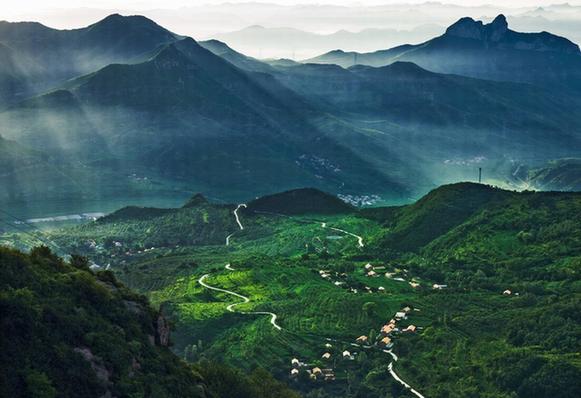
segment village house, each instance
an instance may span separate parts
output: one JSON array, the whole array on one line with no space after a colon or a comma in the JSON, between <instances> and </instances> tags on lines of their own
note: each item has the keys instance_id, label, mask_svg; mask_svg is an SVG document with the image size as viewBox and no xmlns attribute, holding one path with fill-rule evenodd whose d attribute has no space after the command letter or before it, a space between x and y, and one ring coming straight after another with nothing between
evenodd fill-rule
<instances>
[{"instance_id":1,"label":"village house","mask_svg":"<svg viewBox=\"0 0 581 398\"><path fill-rule=\"evenodd\" d=\"M404 307L402 310L402 312L405 312L406 314L412 311L412 308L408 306Z\"/></svg>"},{"instance_id":2,"label":"village house","mask_svg":"<svg viewBox=\"0 0 581 398\"><path fill-rule=\"evenodd\" d=\"M381 292L385 292L385 288L383 286L379 286L381 287L378 287L378 291Z\"/></svg>"},{"instance_id":3,"label":"village house","mask_svg":"<svg viewBox=\"0 0 581 398\"><path fill-rule=\"evenodd\" d=\"M441 290L447 288L447 285L439 284L433 284L433 289L436 290Z\"/></svg>"},{"instance_id":4,"label":"village house","mask_svg":"<svg viewBox=\"0 0 581 398\"><path fill-rule=\"evenodd\" d=\"M356 343L363 344L367 342L368 338L367 336L363 335L361 336L356 339Z\"/></svg>"},{"instance_id":5,"label":"village house","mask_svg":"<svg viewBox=\"0 0 581 398\"><path fill-rule=\"evenodd\" d=\"M293 368L292 370L291 368L290 374L291 378L295 378L298 377L299 373L299 370L295 368Z\"/></svg>"},{"instance_id":6,"label":"village house","mask_svg":"<svg viewBox=\"0 0 581 398\"><path fill-rule=\"evenodd\" d=\"M294 367L298 367L300 366L300 362L299 359L295 358L294 357L291 361L291 365Z\"/></svg>"},{"instance_id":7,"label":"village house","mask_svg":"<svg viewBox=\"0 0 581 398\"><path fill-rule=\"evenodd\" d=\"M320 375L322 374L322 370L320 368L316 367L312 369L311 374L315 375L316 376Z\"/></svg>"},{"instance_id":8,"label":"village house","mask_svg":"<svg viewBox=\"0 0 581 398\"><path fill-rule=\"evenodd\" d=\"M511 290L508 290L508 289L504 291L503 294L504 295L510 295L512 294Z\"/></svg>"},{"instance_id":9,"label":"village house","mask_svg":"<svg viewBox=\"0 0 581 398\"><path fill-rule=\"evenodd\" d=\"M387 335L392 332L393 332L395 328L395 324L389 324L383 326L380 331L382 335Z\"/></svg>"},{"instance_id":10,"label":"village house","mask_svg":"<svg viewBox=\"0 0 581 398\"><path fill-rule=\"evenodd\" d=\"M326 343L325 346L325 348L329 349L333 347L332 344L328 343Z\"/></svg>"},{"instance_id":11,"label":"village house","mask_svg":"<svg viewBox=\"0 0 581 398\"><path fill-rule=\"evenodd\" d=\"M391 345L392 343L391 339L388 337L383 337L385 338L381 339L379 344L384 347L387 347Z\"/></svg>"},{"instance_id":12,"label":"village house","mask_svg":"<svg viewBox=\"0 0 581 398\"><path fill-rule=\"evenodd\" d=\"M350 352L346 350L344 352L343 350L342 357L345 359L351 359L353 358Z\"/></svg>"},{"instance_id":13,"label":"village house","mask_svg":"<svg viewBox=\"0 0 581 398\"><path fill-rule=\"evenodd\" d=\"M407 328L403 329L403 332L406 333L415 333L417 329L418 328L414 325L409 325Z\"/></svg>"},{"instance_id":14,"label":"village house","mask_svg":"<svg viewBox=\"0 0 581 398\"><path fill-rule=\"evenodd\" d=\"M376 272L372 270L373 271L369 271L367 274L368 277L373 277L377 276L377 273Z\"/></svg>"},{"instance_id":15,"label":"village house","mask_svg":"<svg viewBox=\"0 0 581 398\"><path fill-rule=\"evenodd\" d=\"M370 271L374 269L374 267L369 263L367 264L366 264L364 268L366 269L364 270Z\"/></svg>"},{"instance_id":16,"label":"village house","mask_svg":"<svg viewBox=\"0 0 581 398\"><path fill-rule=\"evenodd\" d=\"M322 355L322 359L327 360L329 360L331 358L331 354L328 352L327 352Z\"/></svg>"},{"instance_id":17,"label":"village house","mask_svg":"<svg viewBox=\"0 0 581 398\"><path fill-rule=\"evenodd\" d=\"M415 289L421 286L420 285L420 284L416 282L409 282L410 286Z\"/></svg>"},{"instance_id":18,"label":"village house","mask_svg":"<svg viewBox=\"0 0 581 398\"><path fill-rule=\"evenodd\" d=\"M405 312L401 311L395 314L395 318L396 320L407 319L407 314Z\"/></svg>"}]
</instances>

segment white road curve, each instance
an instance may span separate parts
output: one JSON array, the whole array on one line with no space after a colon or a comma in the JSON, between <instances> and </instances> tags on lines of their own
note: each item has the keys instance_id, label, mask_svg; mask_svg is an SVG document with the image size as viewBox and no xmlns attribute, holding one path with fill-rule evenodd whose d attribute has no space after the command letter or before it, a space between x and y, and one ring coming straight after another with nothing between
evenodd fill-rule
<instances>
[{"instance_id":1,"label":"white road curve","mask_svg":"<svg viewBox=\"0 0 581 398\"><path fill-rule=\"evenodd\" d=\"M390 373L392 377L406 388L410 390L409 391L415 395L419 398L425 398L423 395L414 389L397 375L393 369L393 362L391 362L388 366L389 373Z\"/></svg>"},{"instance_id":2,"label":"white road curve","mask_svg":"<svg viewBox=\"0 0 581 398\"><path fill-rule=\"evenodd\" d=\"M219 288L208 285L204 281L210 274L206 274L199 278L198 283L204 287L208 289L221 292L232 295L239 298L243 300L242 302L231 304L225 308L230 312L235 312L234 307L238 305L243 304L250 302L249 298L240 294L224 289ZM262 312L264 311L253 312L239 311L238 313L249 315L269 315L271 318L270 322L274 328L278 330L282 330L282 328L276 323L277 315L271 312Z\"/></svg>"},{"instance_id":3,"label":"white road curve","mask_svg":"<svg viewBox=\"0 0 581 398\"><path fill-rule=\"evenodd\" d=\"M244 230L244 228L242 224L238 215L238 210L243 207L247 209L247 205L245 204L239 204L237 207L233 212L236 219L236 221L240 229L240 230Z\"/></svg>"},{"instance_id":4,"label":"white road curve","mask_svg":"<svg viewBox=\"0 0 581 398\"><path fill-rule=\"evenodd\" d=\"M235 234L233 233L229 235L226 238L226 246L229 246L230 244L230 238Z\"/></svg>"},{"instance_id":5,"label":"white road curve","mask_svg":"<svg viewBox=\"0 0 581 398\"><path fill-rule=\"evenodd\" d=\"M351 236L357 238L358 242L358 247L362 248L363 247L364 247L363 239L362 237L347 231L338 228L332 227L328 227L331 229ZM327 224L325 223L323 223L321 224L322 228L327 228Z\"/></svg>"}]
</instances>

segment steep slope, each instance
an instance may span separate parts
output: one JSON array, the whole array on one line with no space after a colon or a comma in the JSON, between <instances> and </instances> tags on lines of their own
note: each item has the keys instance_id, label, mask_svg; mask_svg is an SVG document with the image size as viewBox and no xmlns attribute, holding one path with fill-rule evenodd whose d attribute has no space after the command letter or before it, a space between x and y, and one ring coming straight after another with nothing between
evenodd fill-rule
<instances>
[{"instance_id":1,"label":"steep slope","mask_svg":"<svg viewBox=\"0 0 581 398\"><path fill-rule=\"evenodd\" d=\"M235 197L251 189L254 194L306 185L319 186L335 190L341 185L351 190L366 189L378 182L397 192L399 187L350 150L312 125L309 118L315 111L288 89L270 76L245 72L200 46L193 39L184 39L163 47L150 60L135 64L112 64L92 74L67 82L64 88L16 106L0 115L8 127L5 137L18 140L31 146L42 144L43 148L53 148L70 157L97 161L105 167L124 164L147 174L165 179L180 180L202 190Z\"/></svg>"},{"instance_id":2,"label":"steep slope","mask_svg":"<svg viewBox=\"0 0 581 398\"><path fill-rule=\"evenodd\" d=\"M131 291L116 280L111 272L92 272L86 259L74 255L68 263L58 258L45 247L33 249L29 255L0 247L0 308L2 312L0 338L0 395L8 397L122 397L137 396L155 398L163 397L224 398L235 396L241 398L298 398L297 394L261 368L247 375L227 366L205 361L198 364L188 364L170 351L170 324L162 313L153 309L146 298Z\"/></svg>"},{"instance_id":3,"label":"steep slope","mask_svg":"<svg viewBox=\"0 0 581 398\"><path fill-rule=\"evenodd\" d=\"M355 56L357 65L383 66L398 61L413 62L431 71L443 73L451 73L492 80L522 82L531 83L548 87L558 86L563 89L581 90L581 53L577 45L564 38L546 32L538 33L520 33L509 29L505 16L501 15L488 25L470 18L463 18L448 28L445 34L419 45L405 46L386 51L361 54L352 54L330 53L307 62L326 62L333 61L345 67L353 65Z\"/></svg>"},{"instance_id":4,"label":"steep slope","mask_svg":"<svg viewBox=\"0 0 581 398\"><path fill-rule=\"evenodd\" d=\"M384 223L389 227L389 232L381 245L386 248L404 251L414 251L418 250L435 239L440 237L456 227L462 224L486 207L494 205L500 201L508 199L514 195L512 192L500 190L484 185L469 183L460 183L437 188L412 205L402 207L385 213ZM369 214L377 214L377 209Z\"/></svg>"},{"instance_id":5,"label":"steep slope","mask_svg":"<svg viewBox=\"0 0 581 398\"><path fill-rule=\"evenodd\" d=\"M91 72L111 63L132 61L162 45L175 41L178 37L145 17L139 16L124 17L115 13L96 23L84 28L68 30L59 30L50 28L38 23L32 22L9 23L4 21L0 21L0 41L13 50L14 62L20 69L28 84L27 94L37 93L42 90L50 87L58 82Z\"/></svg>"},{"instance_id":6,"label":"steep slope","mask_svg":"<svg viewBox=\"0 0 581 398\"><path fill-rule=\"evenodd\" d=\"M128 396L133 395L178 397L183 396L206 397L201 376L189 368L168 350L169 332L167 321L148 306L146 299L131 292L121 285L108 273L92 274L83 259L74 256L69 264L57 258L45 248L35 249L29 256L2 248L0 252L0 304L2 317L0 361L2 365L0 392L2 396L21 397L43 396L54 397L103 396Z\"/></svg>"},{"instance_id":7,"label":"steep slope","mask_svg":"<svg viewBox=\"0 0 581 398\"><path fill-rule=\"evenodd\" d=\"M315 189L299 189L266 196L254 200L248 203L247 211L256 212L264 212L290 215L313 214L341 214L352 213L355 209L335 196Z\"/></svg>"},{"instance_id":8,"label":"steep slope","mask_svg":"<svg viewBox=\"0 0 581 398\"><path fill-rule=\"evenodd\" d=\"M283 83L329 112L335 112L364 126L370 126L369 120L378 119L371 127L384 132L387 137L400 137L387 145L386 152L396 145L402 148L399 152L411 156L421 155L424 143L433 156L435 151L447 156L455 151L479 153L483 156L490 157L510 153L514 156L535 153L544 158L550 153L556 153L579 147L580 141L579 106L581 102L575 97L558 94L528 85L511 83L501 83L429 72L409 62L397 62L391 65L376 68L359 65L346 70L335 65L309 64L284 68L276 76ZM415 140L413 148L403 149L412 136ZM413 129L413 133L398 133L398 127ZM564 147L565 141L570 146Z\"/></svg>"},{"instance_id":9,"label":"steep slope","mask_svg":"<svg viewBox=\"0 0 581 398\"><path fill-rule=\"evenodd\" d=\"M225 59L239 68L248 71L269 73L274 70L267 64L256 59L245 55L238 52L229 47L226 43L216 40L207 40L205 41L200 41L199 44L216 55Z\"/></svg>"},{"instance_id":10,"label":"steep slope","mask_svg":"<svg viewBox=\"0 0 581 398\"><path fill-rule=\"evenodd\" d=\"M22 93L26 91L26 83L25 78L19 69L16 62L15 62L13 50L4 45L0 41L0 110L8 103L21 97Z\"/></svg>"},{"instance_id":11,"label":"steep slope","mask_svg":"<svg viewBox=\"0 0 581 398\"><path fill-rule=\"evenodd\" d=\"M536 189L544 190L567 191L581 191L581 159L563 159L552 161L545 166L529 170L526 178L526 182Z\"/></svg>"}]
</instances>

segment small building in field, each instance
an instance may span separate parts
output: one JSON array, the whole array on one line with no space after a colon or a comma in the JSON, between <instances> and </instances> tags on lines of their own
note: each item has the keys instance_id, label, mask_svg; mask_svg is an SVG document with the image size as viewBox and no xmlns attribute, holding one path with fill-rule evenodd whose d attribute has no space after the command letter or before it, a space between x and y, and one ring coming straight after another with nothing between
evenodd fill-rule
<instances>
[{"instance_id":1,"label":"small building in field","mask_svg":"<svg viewBox=\"0 0 581 398\"><path fill-rule=\"evenodd\" d=\"M405 319L407 318L407 314L405 312L401 311L395 314L395 319L398 320Z\"/></svg>"},{"instance_id":2,"label":"small building in field","mask_svg":"<svg viewBox=\"0 0 581 398\"><path fill-rule=\"evenodd\" d=\"M512 291L507 289L508 290L503 291L503 295L512 295Z\"/></svg>"},{"instance_id":3,"label":"small building in field","mask_svg":"<svg viewBox=\"0 0 581 398\"><path fill-rule=\"evenodd\" d=\"M358 343L363 344L367 342L368 341L368 337L364 335L361 336L356 339L357 344Z\"/></svg>"},{"instance_id":4,"label":"small building in field","mask_svg":"<svg viewBox=\"0 0 581 398\"><path fill-rule=\"evenodd\" d=\"M369 271L367 274L368 277L373 277L377 276L377 273L376 272L372 270L373 271Z\"/></svg>"},{"instance_id":5,"label":"small building in field","mask_svg":"<svg viewBox=\"0 0 581 398\"><path fill-rule=\"evenodd\" d=\"M378 292L385 292L385 288L383 286L379 286L381 287L378 287Z\"/></svg>"},{"instance_id":6,"label":"small building in field","mask_svg":"<svg viewBox=\"0 0 581 398\"><path fill-rule=\"evenodd\" d=\"M410 286L415 289L420 287L420 284L416 282L409 282Z\"/></svg>"},{"instance_id":7,"label":"small building in field","mask_svg":"<svg viewBox=\"0 0 581 398\"><path fill-rule=\"evenodd\" d=\"M432 286L434 290L442 290L448 287L446 286L448 285L440 284L433 284L433 286Z\"/></svg>"},{"instance_id":8,"label":"small building in field","mask_svg":"<svg viewBox=\"0 0 581 398\"><path fill-rule=\"evenodd\" d=\"M374 267L369 263L365 265L365 270L369 271L374 269Z\"/></svg>"},{"instance_id":9,"label":"small building in field","mask_svg":"<svg viewBox=\"0 0 581 398\"><path fill-rule=\"evenodd\" d=\"M402 311L403 312L407 314L408 313L412 311L412 308L408 306L407 306L403 308Z\"/></svg>"},{"instance_id":10,"label":"small building in field","mask_svg":"<svg viewBox=\"0 0 581 398\"><path fill-rule=\"evenodd\" d=\"M333 347L332 344L328 343L326 343L325 346L325 348L329 349Z\"/></svg>"}]
</instances>

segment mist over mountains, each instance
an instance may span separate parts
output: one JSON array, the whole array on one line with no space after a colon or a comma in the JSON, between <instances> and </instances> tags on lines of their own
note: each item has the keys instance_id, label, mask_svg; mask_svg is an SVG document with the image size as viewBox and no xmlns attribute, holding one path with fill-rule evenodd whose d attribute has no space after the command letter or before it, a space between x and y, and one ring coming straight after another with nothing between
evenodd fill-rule
<instances>
[{"instance_id":1,"label":"mist over mountains","mask_svg":"<svg viewBox=\"0 0 581 398\"><path fill-rule=\"evenodd\" d=\"M502 15L488 25L465 17L449 27L445 34L420 45L408 45L373 53L356 54L336 50L303 64L290 61L261 61L240 53L218 40L198 42L174 33L144 17L114 14L83 29L55 30L36 23L0 23L0 49L5 55L0 68L2 144L9 168L0 178L13 187L1 195L0 200L24 203L68 197L79 199L114 197L119 194L150 197L185 195L199 190L221 198L235 200L307 185L346 195L376 195L386 201L406 201L441 183L474 177L479 166L484 168L489 181L511 184L515 182L508 177L519 164L541 165L554 159L577 156L581 147L580 48L566 39L548 33L524 34L511 30ZM44 181L29 182L29 168L43 168ZM25 153L26 162L14 162L15 153Z\"/></svg>"}]
</instances>

